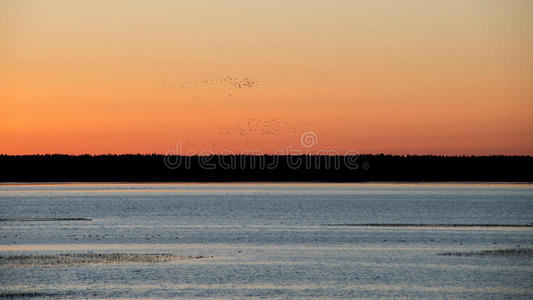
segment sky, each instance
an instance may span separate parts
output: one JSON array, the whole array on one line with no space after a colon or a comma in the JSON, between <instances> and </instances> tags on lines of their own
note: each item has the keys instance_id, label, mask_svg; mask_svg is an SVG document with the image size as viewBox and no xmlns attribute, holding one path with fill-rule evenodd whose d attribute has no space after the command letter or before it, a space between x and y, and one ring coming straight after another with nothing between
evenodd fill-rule
<instances>
[{"instance_id":1,"label":"sky","mask_svg":"<svg viewBox=\"0 0 533 300\"><path fill-rule=\"evenodd\" d=\"M430 1L426 0L352 1L331 0L207 1L20 1L0 0L0 154L166 153L172 150L187 154L258 151L263 153L332 150L342 154L352 150L363 153L471 155L500 154L533 155L533 1ZM302 136L312 137L312 144L303 144Z\"/></svg>"}]
</instances>

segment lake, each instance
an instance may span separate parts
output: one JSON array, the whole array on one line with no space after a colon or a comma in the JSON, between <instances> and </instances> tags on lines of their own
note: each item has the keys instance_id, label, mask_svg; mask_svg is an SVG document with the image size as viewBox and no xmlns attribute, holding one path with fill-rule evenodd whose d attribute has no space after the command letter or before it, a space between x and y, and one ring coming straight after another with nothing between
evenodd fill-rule
<instances>
[{"instance_id":1,"label":"lake","mask_svg":"<svg viewBox=\"0 0 533 300\"><path fill-rule=\"evenodd\" d=\"M533 184L377 184L268 184L96 184L0 184L0 297L103 298L249 298L462 298L515 298L531 299L533 295L533 257L530 250L533 246ZM89 262L65 262L60 254L70 254L69 259L77 259L75 255L96 254L97 260ZM181 258L163 262L145 262L149 254L168 254ZM110 254L132 254L132 261L121 261L121 256L113 256L113 261L105 261ZM484 251L514 249L510 252Z\"/></svg>"}]
</instances>

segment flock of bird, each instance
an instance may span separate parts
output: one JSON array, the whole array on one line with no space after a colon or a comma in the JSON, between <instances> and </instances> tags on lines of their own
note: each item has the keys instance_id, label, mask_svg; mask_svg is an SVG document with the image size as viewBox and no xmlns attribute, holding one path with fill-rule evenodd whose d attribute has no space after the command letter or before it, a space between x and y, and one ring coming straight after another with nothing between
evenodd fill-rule
<instances>
[{"instance_id":1,"label":"flock of bird","mask_svg":"<svg viewBox=\"0 0 533 300\"><path fill-rule=\"evenodd\" d=\"M251 144L251 139L261 137L278 135L282 133L296 134L304 129L308 129L312 124L301 119L296 122L290 121L288 116L278 117L269 115L264 118L251 118L241 123L241 126L218 126L218 134L227 138L237 138L247 144ZM201 75L199 79L186 82L155 82L154 86L163 91L169 93L193 93L199 91L203 93L210 92L222 95L225 97L232 97L235 93L245 91L257 87L260 81L247 77L242 78L229 76L211 76ZM215 147L215 142L211 146Z\"/></svg>"},{"instance_id":2,"label":"flock of bird","mask_svg":"<svg viewBox=\"0 0 533 300\"><path fill-rule=\"evenodd\" d=\"M271 136L280 134L282 132L297 133L300 127L308 127L312 124L303 120L299 120L299 124L291 122L288 116L282 117L275 117L269 116L265 119L255 118L251 118L246 121L246 126L232 126L226 127L220 126L218 127L220 135L244 137L253 136Z\"/></svg>"},{"instance_id":3,"label":"flock of bird","mask_svg":"<svg viewBox=\"0 0 533 300\"><path fill-rule=\"evenodd\" d=\"M236 92L241 92L258 86L260 81L245 77L243 78L227 76L209 76L201 75L200 79L186 82L154 82L154 86L155 86L165 92L170 93L183 93L189 90L200 88L204 92L211 92L230 97Z\"/></svg>"}]
</instances>

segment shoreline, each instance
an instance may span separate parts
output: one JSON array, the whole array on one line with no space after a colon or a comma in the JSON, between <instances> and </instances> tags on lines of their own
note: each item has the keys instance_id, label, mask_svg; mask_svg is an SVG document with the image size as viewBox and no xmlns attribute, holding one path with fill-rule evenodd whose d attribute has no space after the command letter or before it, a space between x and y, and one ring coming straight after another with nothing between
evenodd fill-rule
<instances>
[{"instance_id":1,"label":"shoreline","mask_svg":"<svg viewBox=\"0 0 533 300\"><path fill-rule=\"evenodd\" d=\"M0 182L0 186L37 185L93 185L106 184L129 185L141 185L145 184L156 185L174 184L179 185L206 185L211 184L215 185L219 184L222 185L226 184L245 185L263 184L280 185L303 184L314 185L312 184L321 185L386 185L390 184L399 185L533 185L533 181L445 181L19 181L17 182Z\"/></svg>"}]
</instances>

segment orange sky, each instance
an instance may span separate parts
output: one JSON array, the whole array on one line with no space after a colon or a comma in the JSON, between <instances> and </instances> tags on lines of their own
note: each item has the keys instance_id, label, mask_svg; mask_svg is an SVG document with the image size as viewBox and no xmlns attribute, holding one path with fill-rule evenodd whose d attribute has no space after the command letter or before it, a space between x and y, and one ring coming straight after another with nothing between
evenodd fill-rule
<instances>
[{"instance_id":1,"label":"orange sky","mask_svg":"<svg viewBox=\"0 0 533 300\"><path fill-rule=\"evenodd\" d=\"M181 143L183 151L259 150L268 153L290 146L301 149L300 136L307 131L315 132L319 143L309 150L332 149L342 153L350 149L365 153L424 154L533 154L533 1L303 1L20 1L0 0L0 154L57 153L165 153ZM255 82L252 88L236 88L245 78ZM229 77L235 86L216 78Z\"/></svg>"}]
</instances>

